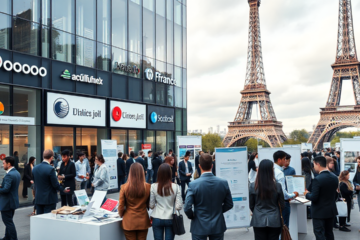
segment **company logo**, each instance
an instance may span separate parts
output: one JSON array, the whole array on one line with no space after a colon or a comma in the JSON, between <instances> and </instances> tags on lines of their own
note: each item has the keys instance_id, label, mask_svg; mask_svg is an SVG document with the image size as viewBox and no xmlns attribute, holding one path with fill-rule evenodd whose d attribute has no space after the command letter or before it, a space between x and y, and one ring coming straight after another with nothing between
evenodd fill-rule
<instances>
[{"instance_id":1,"label":"company logo","mask_svg":"<svg viewBox=\"0 0 360 240\"><path fill-rule=\"evenodd\" d=\"M68 115L69 111L69 105L67 101L63 98L59 98L55 100L54 105L54 112L56 116L60 118L64 118Z\"/></svg>"},{"instance_id":2,"label":"company logo","mask_svg":"<svg viewBox=\"0 0 360 240\"><path fill-rule=\"evenodd\" d=\"M0 104L0 115L2 115L3 114L5 110L4 105L1 101Z\"/></svg>"},{"instance_id":3,"label":"company logo","mask_svg":"<svg viewBox=\"0 0 360 240\"><path fill-rule=\"evenodd\" d=\"M147 68L144 72L145 78L150 81L155 80L155 82L160 82L165 83L171 85L176 85L176 81L173 79L169 77L164 76L164 75L159 72L155 72L155 74L154 74L152 69L151 68Z\"/></svg>"},{"instance_id":4,"label":"company logo","mask_svg":"<svg viewBox=\"0 0 360 240\"><path fill-rule=\"evenodd\" d=\"M150 116L150 120L152 123L156 123L158 119L158 116L156 112L152 112Z\"/></svg>"},{"instance_id":5,"label":"company logo","mask_svg":"<svg viewBox=\"0 0 360 240\"><path fill-rule=\"evenodd\" d=\"M4 160L6 156L5 154L0 154L0 160Z\"/></svg>"},{"instance_id":6,"label":"company logo","mask_svg":"<svg viewBox=\"0 0 360 240\"><path fill-rule=\"evenodd\" d=\"M145 78L149 80L153 80L154 74L153 75L153 70L151 68L147 68L144 73L145 73Z\"/></svg>"},{"instance_id":7,"label":"company logo","mask_svg":"<svg viewBox=\"0 0 360 240\"><path fill-rule=\"evenodd\" d=\"M118 71L119 70L123 72L127 72L128 73L137 75L140 74L140 69L135 65L131 66L131 65L126 66L125 64L115 62L115 67Z\"/></svg>"},{"instance_id":8,"label":"company logo","mask_svg":"<svg viewBox=\"0 0 360 240\"><path fill-rule=\"evenodd\" d=\"M45 77L47 74L47 70L43 67L38 68L38 67L34 65L30 67L30 65L26 64L21 65L19 62L12 63L11 61L7 60L3 62L2 58L0 56L0 68L2 67L7 71L12 71L12 70L18 73L22 72L22 73L26 74L30 74L30 73L35 76L40 75L41 77Z\"/></svg>"},{"instance_id":9,"label":"company logo","mask_svg":"<svg viewBox=\"0 0 360 240\"><path fill-rule=\"evenodd\" d=\"M62 77L64 79L76 81L84 82L92 84L103 85L103 79L99 78L95 78L95 77L84 74L77 75L75 74L71 74L67 69L63 71L63 73L59 76Z\"/></svg>"},{"instance_id":10,"label":"company logo","mask_svg":"<svg viewBox=\"0 0 360 240\"><path fill-rule=\"evenodd\" d=\"M112 116L114 121L116 122L120 121L122 112L120 108L121 107L116 107L118 106L114 107L113 111L112 112Z\"/></svg>"}]
</instances>

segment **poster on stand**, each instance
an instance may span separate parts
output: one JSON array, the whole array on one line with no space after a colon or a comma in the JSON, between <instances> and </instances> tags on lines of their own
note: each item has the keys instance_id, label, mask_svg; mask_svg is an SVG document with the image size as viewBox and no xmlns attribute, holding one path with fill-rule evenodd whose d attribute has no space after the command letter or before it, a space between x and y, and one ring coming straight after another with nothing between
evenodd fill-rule
<instances>
[{"instance_id":1,"label":"poster on stand","mask_svg":"<svg viewBox=\"0 0 360 240\"><path fill-rule=\"evenodd\" d=\"M117 145L117 153L121 152L124 153L124 145Z\"/></svg>"},{"instance_id":2,"label":"poster on stand","mask_svg":"<svg viewBox=\"0 0 360 240\"><path fill-rule=\"evenodd\" d=\"M331 143L329 142L325 142L324 141L323 146L324 149L331 148Z\"/></svg>"},{"instance_id":3,"label":"poster on stand","mask_svg":"<svg viewBox=\"0 0 360 240\"><path fill-rule=\"evenodd\" d=\"M101 146L102 154L104 157L105 161L105 165L107 166L109 173L110 180L109 189L117 189L118 187L117 174L117 141L115 140L101 140Z\"/></svg>"},{"instance_id":4,"label":"poster on stand","mask_svg":"<svg viewBox=\"0 0 360 240\"><path fill-rule=\"evenodd\" d=\"M350 172L350 179L351 181L354 177L356 172L357 166L357 162L356 158L360 156L360 139L356 139L352 138L354 139L340 139L340 161L341 169L339 170L343 171L346 170Z\"/></svg>"},{"instance_id":5,"label":"poster on stand","mask_svg":"<svg viewBox=\"0 0 360 240\"><path fill-rule=\"evenodd\" d=\"M302 154L304 152L312 152L313 147L312 144L313 143L301 143L301 150Z\"/></svg>"},{"instance_id":6,"label":"poster on stand","mask_svg":"<svg viewBox=\"0 0 360 240\"><path fill-rule=\"evenodd\" d=\"M178 136L177 139L178 147L177 145L178 153L178 163L184 160L185 153L190 150L190 161L194 169L195 163L195 157L197 156L196 153L198 154L202 147L202 136Z\"/></svg>"},{"instance_id":7,"label":"poster on stand","mask_svg":"<svg viewBox=\"0 0 360 240\"><path fill-rule=\"evenodd\" d=\"M248 166L247 151L247 147L237 147L233 148L215 148L216 160L216 173L217 177L227 180L232 196L234 207L229 211L224 214L226 225L229 228L234 228L249 227L250 225L249 193L248 176L247 172Z\"/></svg>"}]
</instances>

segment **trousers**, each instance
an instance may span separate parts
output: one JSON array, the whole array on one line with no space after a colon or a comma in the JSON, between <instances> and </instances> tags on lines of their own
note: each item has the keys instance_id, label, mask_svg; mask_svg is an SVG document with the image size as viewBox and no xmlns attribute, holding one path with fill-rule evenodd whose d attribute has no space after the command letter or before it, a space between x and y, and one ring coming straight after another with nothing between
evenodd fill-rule
<instances>
[{"instance_id":1,"label":"trousers","mask_svg":"<svg viewBox=\"0 0 360 240\"><path fill-rule=\"evenodd\" d=\"M50 213L51 211L56 209L56 203L52 204L46 205L41 205L37 204L35 205L36 209L36 213L37 215L42 214Z\"/></svg>"},{"instance_id":2,"label":"trousers","mask_svg":"<svg viewBox=\"0 0 360 240\"><path fill-rule=\"evenodd\" d=\"M164 220L164 219L153 218L153 225L152 223L154 238L156 240L174 240L175 236L175 235L173 232L173 221L172 219L168 219ZM164 239L164 235L165 233L165 237Z\"/></svg>"},{"instance_id":3,"label":"trousers","mask_svg":"<svg viewBox=\"0 0 360 240\"><path fill-rule=\"evenodd\" d=\"M154 171L153 169L147 169L146 180L147 183L152 184L152 182Z\"/></svg>"},{"instance_id":4,"label":"trousers","mask_svg":"<svg viewBox=\"0 0 360 240\"><path fill-rule=\"evenodd\" d=\"M118 177L118 191L120 191L121 187L121 185L125 184L125 176L120 176L122 175L116 177Z\"/></svg>"},{"instance_id":5,"label":"trousers","mask_svg":"<svg viewBox=\"0 0 360 240\"><path fill-rule=\"evenodd\" d=\"M313 229L316 239L317 240L334 240L333 227L334 218L322 219L314 219L313 217Z\"/></svg>"},{"instance_id":6,"label":"trousers","mask_svg":"<svg viewBox=\"0 0 360 240\"><path fill-rule=\"evenodd\" d=\"M220 233L222 234L206 235L200 235L192 234L192 240L208 240L206 239L213 240L223 240L224 238L224 233Z\"/></svg>"},{"instance_id":7,"label":"trousers","mask_svg":"<svg viewBox=\"0 0 360 240\"><path fill-rule=\"evenodd\" d=\"M13 240L17 240L17 234L15 226L13 221L13 217L15 212L15 210L9 210L7 211L1 211L1 216L4 224L6 228L5 233L5 239Z\"/></svg>"},{"instance_id":8,"label":"trousers","mask_svg":"<svg viewBox=\"0 0 360 240\"><path fill-rule=\"evenodd\" d=\"M285 202L285 207L282 212L283 217L285 225L289 228L290 215L291 211L290 203L286 201Z\"/></svg>"},{"instance_id":9,"label":"trousers","mask_svg":"<svg viewBox=\"0 0 360 240\"><path fill-rule=\"evenodd\" d=\"M185 201L186 194L185 193L185 189L186 185L189 186L190 180L181 180L181 192L183 201Z\"/></svg>"},{"instance_id":10,"label":"trousers","mask_svg":"<svg viewBox=\"0 0 360 240\"><path fill-rule=\"evenodd\" d=\"M74 206L73 199L73 198L72 194L63 194L65 195L61 195L61 206L72 206L70 207Z\"/></svg>"},{"instance_id":11,"label":"trousers","mask_svg":"<svg viewBox=\"0 0 360 240\"><path fill-rule=\"evenodd\" d=\"M130 231L124 230L123 229L124 233L126 240L146 240L148 231L148 229L144 230L136 230Z\"/></svg>"},{"instance_id":12,"label":"trousers","mask_svg":"<svg viewBox=\"0 0 360 240\"><path fill-rule=\"evenodd\" d=\"M262 227L258 228L259 227L254 227L254 230L255 240L279 240L279 237L281 233L281 227L277 228L266 227Z\"/></svg>"}]
</instances>

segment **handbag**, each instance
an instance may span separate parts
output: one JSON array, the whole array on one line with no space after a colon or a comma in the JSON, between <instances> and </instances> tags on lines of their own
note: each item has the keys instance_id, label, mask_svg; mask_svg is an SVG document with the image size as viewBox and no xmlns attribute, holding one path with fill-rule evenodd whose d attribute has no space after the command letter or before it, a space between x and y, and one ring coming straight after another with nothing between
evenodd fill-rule
<instances>
[{"instance_id":1,"label":"handbag","mask_svg":"<svg viewBox=\"0 0 360 240\"><path fill-rule=\"evenodd\" d=\"M173 231L175 235L182 235L186 233L185 230L184 226L184 222L182 214L181 214L175 209L177 194L178 187L177 185L176 192L174 201L173 212Z\"/></svg>"},{"instance_id":2,"label":"handbag","mask_svg":"<svg viewBox=\"0 0 360 240\"><path fill-rule=\"evenodd\" d=\"M291 235L290 235L288 227L286 226L283 219L281 206L280 203L278 203L280 211L281 221L282 228L281 235L281 240L292 240Z\"/></svg>"},{"instance_id":3,"label":"handbag","mask_svg":"<svg viewBox=\"0 0 360 240\"><path fill-rule=\"evenodd\" d=\"M337 217L348 217L347 203L346 203L345 199L342 198L341 191L339 191L340 198L341 199L336 201L336 205L338 213ZM339 185L340 187L340 184Z\"/></svg>"}]
</instances>

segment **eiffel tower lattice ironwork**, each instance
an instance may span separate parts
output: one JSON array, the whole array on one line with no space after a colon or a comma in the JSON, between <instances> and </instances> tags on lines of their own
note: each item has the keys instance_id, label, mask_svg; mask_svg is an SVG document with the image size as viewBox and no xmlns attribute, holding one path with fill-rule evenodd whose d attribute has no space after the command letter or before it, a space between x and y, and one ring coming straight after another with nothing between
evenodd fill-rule
<instances>
[{"instance_id":1,"label":"eiffel tower lattice ironwork","mask_svg":"<svg viewBox=\"0 0 360 240\"><path fill-rule=\"evenodd\" d=\"M267 89L263 65L261 43L259 14L260 0L248 0L250 8L249 32L248 45L247 66L245 83L245 87L243 91L241 91L242 96L238 110L235 117L234 121L229 123L228 132L223 141L224 147L230 147L236 145L242 145L250 138L258 138L263 140L269 144L272 147L280 146L283 141L287 139L282 129L282 123L277 120L269 97L270 93ZM261 120L251 120L252 108L257 104L259 107Z\"/></svg>"},{"instance_id":2,"label":"eiffel tower lattice ironwork","mask_svg":"<svg viewBox=\"0 0 360 240\"><path fill-rule=\"evenodd\" d=\"M358 60L356 50L354 34L351 0L339 0L339 13L338 36L336 57L335 62L332 66L333 70L333 75L328 99L325 108L321 108L320 116L320 120L310 138L308 142L313 144L313 149L318 149L323 148L323 142L329 142L334 134L340 130L349 127L355 127L360 128L360 93L359 70L360 63ZM340 106L342 83L345 80L349 80L352 82L355 105L349 106Z\"/></svg>"}]
</instances>

